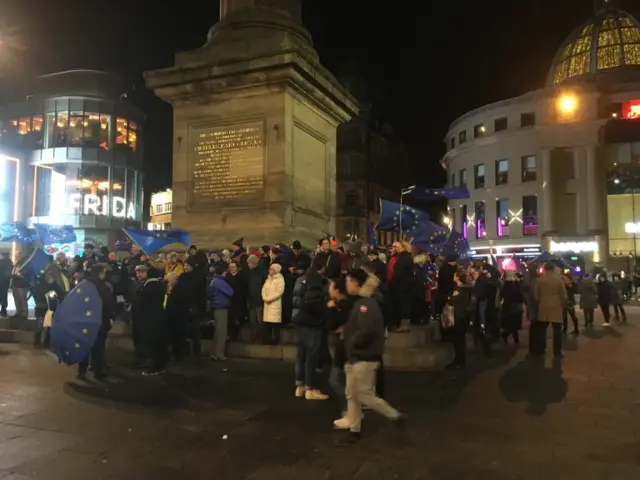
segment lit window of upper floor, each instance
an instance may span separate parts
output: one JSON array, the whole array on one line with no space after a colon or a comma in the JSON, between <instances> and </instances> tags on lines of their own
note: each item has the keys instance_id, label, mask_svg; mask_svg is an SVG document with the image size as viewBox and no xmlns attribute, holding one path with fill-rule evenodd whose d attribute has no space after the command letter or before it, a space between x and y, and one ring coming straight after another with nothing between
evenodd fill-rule
<instances>
[{"instance_id":1,"label":"lit window of upper floor","mask_svg":"<svg viewBox=\"0 0 640 480\"><path fill-rule=\"evenodd\" d=\"M509 164L507 159L503 159L495 161L495 173L496 185L503 185L508 183L509 175Z\"/></svg>"},{"instance_id":2,"label":"lit window of upper floor","mask_svg":"<svg viewBox=\"0 0 640 480\"><path fill-rule=\"evenodd\" d=\"M479 124L475 126L474 126L473 130L474 134L474 138L478 138L483 136L486 132L486 128L484 124Z\"/></svg>"}]
</instances>

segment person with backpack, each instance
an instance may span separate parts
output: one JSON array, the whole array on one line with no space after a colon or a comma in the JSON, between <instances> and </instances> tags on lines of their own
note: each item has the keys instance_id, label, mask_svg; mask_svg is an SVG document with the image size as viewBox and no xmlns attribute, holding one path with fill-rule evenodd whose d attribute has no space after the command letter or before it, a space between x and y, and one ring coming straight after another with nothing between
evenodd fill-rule
<instances>
[{"instance_id":1,"label":"person with backpack","mask_svg":"<svg viewBox=\"0 0 640 480\"><path fill-rule=\"evenodd\" d=\"M325 259L320 256L316 256L310 268L296 279L293 291L292 306L292 322L297 331L297 348L295 368L296 397L308 400L326 400L328 396L319 390L316 369L318 368L323 334L325 327L325 311L326 305L325 282L321 272L325 267Z\"/></svg>"}]
</instances>

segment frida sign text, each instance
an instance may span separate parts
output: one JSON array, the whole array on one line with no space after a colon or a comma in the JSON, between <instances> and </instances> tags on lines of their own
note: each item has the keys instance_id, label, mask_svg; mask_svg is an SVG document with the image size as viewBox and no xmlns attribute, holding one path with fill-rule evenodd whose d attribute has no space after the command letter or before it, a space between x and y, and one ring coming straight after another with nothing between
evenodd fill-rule
<instances>
[{"instance_id":1,"label":"frida sign text","mask_svg":"<svg viewBox=\"0 0 640 480\"><path fill-rule=\"evenodd\" d=\"M66 209L68 214L73 214L105 216L111 215L116 218L125 218L135 220L135 206L133 202L128 202L122 197L112 195L111 202L109 202L109 196L105 195L85 194L75 193L68 195Z\"/></svg>"}]
</instances>

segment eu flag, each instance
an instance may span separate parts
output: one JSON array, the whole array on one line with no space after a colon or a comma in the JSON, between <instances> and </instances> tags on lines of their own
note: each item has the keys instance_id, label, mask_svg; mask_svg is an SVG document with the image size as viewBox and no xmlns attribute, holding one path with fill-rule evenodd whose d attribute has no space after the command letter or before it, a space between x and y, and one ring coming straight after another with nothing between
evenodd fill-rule
<instances>
[{"instance_id":1,"label":"eu flag","mask_svg":"<svg viewBox=\"0 0 640 480\"><path fill-rule=\"evenodd\" d=\"M416 236L417 232L421 229L421 225L429 220L429 215L425 212L406 205L381 199L380 217L376 229L383 231L401 231L405 233L409 236Z\"/></svg>"},{"instance_id":2,"label":"eu flag","mask_svg":"<svg viewBox=\"0 0 640 480\"><path fill-rule=\"evenodd\" d=\"M424 201L446 199L450 200L461 199L466 199L470 198L470 193L466 185L460 185L456 187L439 188L428 188L417 186L413 186L408 188L404 193L412 195L415 198Z\"/></svg>"},{"instance_id":3,"label":"eu flag","mask_svg":"<svg viewBox=\"0 0 640 480\"><path fill-rule=\"evenodd\" d=\"M447 228L430 221L427 221L420 224L420 228L416 232L411 243L415 245L425 252L436 255L442 255L444 252L444 247L449 237L450 233Z\"/></svg>"},{"instance_id":4,"label":"eu flag","mask_svg":"<svg viewBox=\"0 0 640 480\"><path fill-rule=\"evenodd\" d=\"M30 244L35 238L24 224L20 223L9 223L0 225L0 242L15 242L19 244Z\"/></svg>"},{"instance_id":5,"label":"eu flag","mask_svg":"<svg viewBox=\"0 0 640 480\"><path fill-rule=\"evenodd\" d=\"M35 224L34 227L37 234L45 245L68 243L72 243L77 241L77 238L74 229L71 225L66 225L60 226L45 224Z\"/></svg>"},{"instance_id":6,"label":"eu flag","mask_svg":"<svg viewBox=\"0 0 640 480\"><path fill-rule=\"evenodd\" d=\"M154 253L166 246L176 243L180 243L186 245L190 245L190 236L188 232L176 229L170 230L155 230L133 229L123 229L124 233L130 238L132 242L138 245L144 253L149 255Z\"/></svg>"},{"instance_id":7,"label":"eu flag","mask_svg":"<svg viewBox=\"0 0 640 480\"><path fill-rule=\"evenodd\" d=\"M53 350L58 357L60 362L68 365L72 365L82 362L89 354L97 337L102 321L102 301L95 285L87 280L83 280L67 294L62 302L55 311L51 329Z\"/></svg>"},{"instance_id":8,"label":"eu flag","mask_svg":"<svg viewBox=\"0 0 640 480\"><path fill-rule=\"evenodd\" d=\"M45 270L49 263L49 256L40 248L36 248L20 267L19 265L18 274L29 282L33 284L34 281L45 272Z\"/></svg>"},{"instance_id":9,"label":"eu flag","mask_svg":"<svg viewBox=\"0 0 640 480\"><path fill-rule=\"evenodd\" d=\"M457 256L462 264L466 263L470 258L470 253L471 249L466 239L457 230L452 230L446 243L444 247L444 254L448 256Z\"/></svg>"}]
</instances>

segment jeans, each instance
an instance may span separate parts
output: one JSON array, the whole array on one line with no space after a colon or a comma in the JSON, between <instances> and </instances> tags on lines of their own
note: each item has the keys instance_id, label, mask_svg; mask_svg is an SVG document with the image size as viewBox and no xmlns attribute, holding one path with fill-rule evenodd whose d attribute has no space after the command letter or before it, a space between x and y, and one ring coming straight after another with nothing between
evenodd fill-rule
<instances>
[{"instance_id":1,"label":"jeans","mask_svg":"<svg viewBox=\"0 0 640 480\"><path fill-rule=\"evenodd\" d=\"M603 314L605 323L609 323L610 319L610 304L607 302L599 302L599 304Z\"/></svg>"},{"instance_id":2,"label":"jeans","mask_svg":"<svg viewBox=\"0 0 640 480\"><path fill-rule=\"evenodd\" d=\"M345 373L344 368L332 367L329 374L329 382L331 387L336 394L340 403L340 407L342 412L346 412L347 408L346 389L346 377Z\"/></svg>"},{"instance_id":3,"label":"jeans","mask_svg":"<svg viewBox=\"0 0 640 480\"><path fill-rule=\"evenodd\" d=\"M481 326L486 326L487 314L488 299L483 299L485 300L480 300L478 303L478 321Z\"/></svg>"},{"instance_id":4,"label":"jeans","mask_svg":"<svg viewBox=\"0 0 640 480\"><path fill-rule=\"evenodd\" d=\"M615 318L617 321L621 316L623 320L626 320L626 313L622 304L615 304L613 305Z\"/></svg>"},{"instance_id":5,"label":"jeans","mask_svg":"<svg viewBox=\"0 0 640 480\"><path fill-rule=\"evenodd\" d=\"M28 289L24 288L15 288L12 290L16 309L15 316L21 317L28 318L28 305L27 301L28 295Z\"/></svg>"},{"instance_id":6,"label":"jeans","mask_svg":"<svg viewBox=\"0 0 640 480\"><path fill-rule=\"evenodd\" d=\"M83 375L87 373L90 357L91 359L91 364L93 372L96 376L100 376L104 374L105 358L105 349L107 337L107 330L103 327L101 327L98 332L94 345L91 350L91 351L83 361L78 364L78 373Z\"/></svg>"},{"instance_id":7,"label":"jeans","mask_svg":"<svg viewBox=\"0 0 640 480\"><path fill-rule=\"evenodd\" d=\"M453 326L449 329L451 332L451 339L454 351L454 358L453 363L462 366L466 365L466 334L469 323L468 321L460 321L456 320Z\"/></svg>"},{"instance_id":8,"label":"jeans","mask_svg":"<svg viewBox=\"0 0 640 480\"><path fill-rule=\"evenodd\" d=\"M566 332L568 327L568 317L570 316L572 320L573 324L574 330L577 331L579 330L577 316L576 318L575 309L572 305L571 307L566 307L564 311L563 312L563 331Z\"/></svg>"},{"instance_id":9,"label":"jeans","mask_svg":"<svg viewBox=\"0 0 640 480\"><path fill-rule=\"evenodd\" d=\"M268 322L264 322L263 325L264 332L263 339L264 343L268 345L278 345L280 342L280 328L281 324L277 323Z\"/></svg>"},{"instance_id":10,"label":"jeans","mask_svg":"<svg viewBox=\"0 0 640 480\"><path fill-rule=\"evenodd\" d=\"M226 358L225 355L225 348L227 339L228 325L228 309L214 309L214 313L215 327L213 340L214 346L214 351L212 356L215 358L222 359Z\"/></svg>"},{"instance_id":11,"label":"jeans","mask_svg":"<svg viewBox=\"0 0 640 480\"><path fill-rule=\"evenodd\" d=\"M346 382L347 416L349 427L351 432L360 432L362 415L362 407L363 405L380 414L392 420L397 420L401 414L383 399L377 396L375 391L376 379L376 373L379 367L379 362L364 362L360 361L352 364L345 365Z\"/></svg>"},{"instance_id":12,"label":"jeans","mask_svg":"<svg viewBox=\"0 0 640 480\"><path fill-rule=\"evenodd\" d=\"M317 387L317 383L315 379L315 371L318 367L320 350L322 342L322 328L299 327L297 331L297 350L295 368L295 378L296 384L305 386L309 389Z\"/></svg>"}]
</instances>

